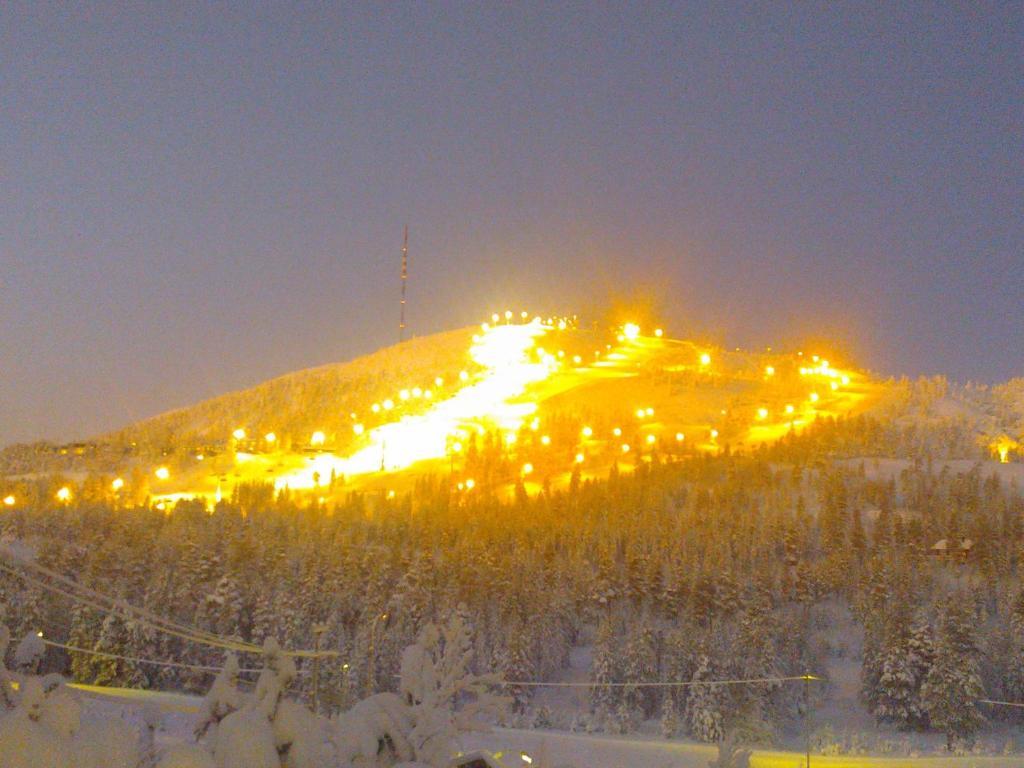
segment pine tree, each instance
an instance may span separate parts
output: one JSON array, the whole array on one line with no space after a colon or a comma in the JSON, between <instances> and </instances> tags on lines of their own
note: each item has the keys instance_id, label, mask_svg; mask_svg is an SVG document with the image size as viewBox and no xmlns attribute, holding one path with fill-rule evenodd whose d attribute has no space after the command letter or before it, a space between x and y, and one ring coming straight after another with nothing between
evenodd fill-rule
<instances>
[{"instance_id":1,"label":"pine tree","mask_svg":"<svg viewBox=\"0 0 1024 768\"><path fill-rule=\"evenodd\" d=\"M978 651L974 636L971 612L965 605L963 596L954 596L948 599L941 613L934 662L924 682L921 692L923 706L927 710L932 726L944 732L947 738L947 749L952 750L956 742L961 741L970 745L984 720L975 702L984 695L979 668Z\"/></svg>"},{"instance_id":2,"label":"pine tree","mask_svg":"<svg viewBox=\"0 0 1024 768\"><path fill-rule=\"evenodd\" d=\"M675 698L672 694L671 688L667 688L662 698L662 714L660 724L661 735L666 739L672 739L676 734L679 727L678 716L676 710Z\"/></svg>"},{"instance_id":3,"label":"pine tree","mask_svg":"<svg viewBox=\"0 0 1024 768\"><path fill-rule=\"evenodd\" d=\"M693 676L685 713L685 720L687 729L691 736L705 742L717 742L723 738L725 727L725 693L722 686L704 682L715 679L715 672L710 658L706 652L702 651L698 654L696 669Z\"/></svg>"},{"instance_id":4,"label":"pine tree","mask_svg":"<svg viewBox=\"0 0 1024 768\"><path fill-rule=\"evenodd\" d=\"M591 710L602 720L617 709L619 697L616 689L605 684L617 682L617 652L614 629L611 619L607 617L599 624L593 655L591 678L594 685L591 689Z\"/></svg>"}]
</instances>

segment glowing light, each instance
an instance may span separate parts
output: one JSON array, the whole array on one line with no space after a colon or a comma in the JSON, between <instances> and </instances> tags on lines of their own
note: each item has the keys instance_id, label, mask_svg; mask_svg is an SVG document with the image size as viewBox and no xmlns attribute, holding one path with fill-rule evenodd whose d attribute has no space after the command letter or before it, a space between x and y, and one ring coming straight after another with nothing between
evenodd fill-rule
<instances>
[{"instance_id":1,"label":"glowing light","mask_svg":"<svg viewBox=\"0 0 1024 768\"><path fill-rule=\"evenodd\" d=\"M767 419L768 415L768 409L763 407L757 410L756 416L758 420L763 420Z\"/></svg>"},{"instance_id":2,"label":"glowing light","mask_svg":"<svg viewBox=\"0 0 1024 768\"><path fill-rule=\"evenodd\" d=\"M71 492L69 487L65 486L59 489L56 493L56 497L58 501L65 502L71 500Z\"/></svg>"},{"instance_id":3,"label":"glowing light","mask_svg":"<svg viewBox=\"0 0 1024 768\"><path fill-rule=\"evenodd\" d=\"M324 446L326 439L325 433L321 431L316 431L311 435L310 442L311 446Z\"/></svg>"},{"instance_id":4,"label":"glowing light","mask_svg":"<svg viewBox=\"0 0 1024 768\"><path fill-rule=\"evenodd\" d=\"M15 495L11 494L4 497L3 500L4 505L10 507L14 506L16 502Z\"/></svg>"},{"instance_id":5,"label":"glowing light","mask_svg":"<svg viewBox=\"0 0 1024 768\"><path fill-rule=\"evenodd\" d=\"M513 314L511 310L507 310L504 312L504 316L506 320L507 321L511 320Z\"/></svg>"},{"instance_id":6,"label":"glowing light","mask_svg":"<svg viewBox=\"0 0 1024 768\"><path fill-rule=\"evenodd\" d=\"M578 366L582 363L582 357L579 355L574 355L573 358L573 363Z\"/></svg>"},{"instance_id":7,"label":"glowing light","mask_svg":"<svg viewBox=\"0 0 1024 768\"><path fill-rule=\"evenodd\" d=\"M558 323L558 330L563 331L567 329L567 324L564 320L560 320Z\"/></svg>"},{"instance_id":8,"label":"glowing light","mask_svg":"<svg viewBox=\"0 0 1024 768\"><path fill-rule=\"evenodd\" d=\"M655 337L660 338L663 336L663 329L659 328L656 328L654 332Z\"/></svg>"},{"instance_id":9,"label":"glowing light","mask_svg":"<svg viewBox=\"0 0 1024 768\"><path fill-rule=\"evenodd\" d=\"M517 436L515 432L508 432L505 437L506 443L510 445L517 443Z\"/></svg>"},{"instance_id":10,"label":"glowing light","mask_svg":"<svg viewBox=\"0 0 1024 768\"><path fill-rule=\"evenodd\" d=\"M654 415L654 411L653 407L648 407L645 409L645 413L647 417L651 417Z\"/></svg>"},{"instance_id":11,"label":"glowing light","mask_svg":"<svg viewBox=\"0 0 1024 768\"><path fill-rule=\"evenodd\" d=\"M586 438L592 437L593 433L593 429L589 426L584 426L581 431L581 435Z\"/></svg>"},{"instance_id":12,"label":"glowing light","mask_svg":"<svg viewBox=\"0 0 1024 768\"><path fill-rule=\"evenodd\" d=\"M551 439L549 435L543 435L541 438L541 443L545 446L549 446L551 443Z\"/></svg>"},{"instance_id":13,"label":"glowing light","mask_svg":"<svg viewBox=\"0 0 1024 768\"><path fill-rule=\"evenodd\" d=\"M205 459L205 455L200 453L195 455L195 459L198 461L204 461Z\"/></svg>"},{"instance_id":14,"label":"glowing light","mask_svg":"<svg viewBox=\"0 0 1024 768\"><path fill-rule=\"evenodd\" d=\"M637 418L641 419L645 418L646 414L644 408L640 408L636 410L636 414Z\"/></svg>"},{"instance_id":15,"label":"glowing light","mask_svg":"<svg viewBox=\"0 0 1024 768\"><path fill-rule=\"evenodd\" d=\"M622 333L625 338L631 341L636 339L640 333L640 329L638 325L634 323L626 323L622 329Z\"/></svg>"},{"instance_id":16,"label":"glowing light","mask_svg":"<svg viewBox=\"0 0 1024 768\"><path fill-rule=\"evenodd\" d=\"M718 438L719 434L718 430L716 429L711 429L710 432L710 437L712 440L716 440Z\"/></svg>"},{"instance_id":17,"label":"glowing light","mask_svg":"<svg viewBox=\"0 0 1024 768\"><path fill-rule=\"evenodd\" d=\"M467 489L472 490L475 486L475 480L471 478L465 481L465 485Z\"/></svg>"},{"instance_id":18,"label":"glowing light","mask_svg":"<svg viewBox=\"0 0 1024 768\"><path fill-rule=\"evenodd\" d=\"M841 377L841 381L842 385L846 386L850 384L850 378L848 375L844 375Z\"/></svg>"},{"instance_id":19,"label":"glowing light","mask_svg":"<svg viewBox=\"0 0 1024 768\"><path fill-rule=\"evenodd\" d=\"M423 390L419 387L414 387L411 392L413 398L417 399L423 396Z\"/></svg>"},{"instance_id":20,"label":"glowing light","mask_svg":"<svg viewBox=\"0 0 1024 768\"><path fill-rule=\"evenodd\" d=\"M121 490L124 486L125 482L122 478L118 477L112 481L111 485L112 491L117 491Z\"/></svg>"},{"instance_id":21,"label":"glowing light","mask_svg":"<svg viewBox=\"0 0 1024 768\"><path fill-rule=\"evenodd\" d=\"M443 386L445 380L441 377L436 377L434 380L434 385L439 388Z\"/></svg>"},{"instance_id":22,"label":"glowing light","mask_svg":"<svg viewBox=\"0 0 1024 768\"><path fill-rule=\"evenodd\" d=\"M276 442L277 438L276 434L273 432L269 432L264 435L264 440L269 444L273 444Z\"/></svg>"},{"instance_id":23,"label":"glowing light","mask_svg":"<svg viewBox=\"0 0 1024 768\"><path fill-rule=\"evenodd\" d=\"M535 431L535 432L539 430L540 422L539 418L535 418L531 420L530 427L531 431Z\"/></svg>"},{"instance_id":24,"label":"glowing light","mask_svg":"<svg viewBox=\"0 0 1024 768\"><path fill-rule=\"evenodd\" d=\"M583 453L577 453L575 456L575 463L580 464L581 464L585 461L585 457Z\"/></svg>"},{"instance_id":25,"label":"glowing light","mask_svg":"<svg viewBox=\"0 0 1024 768\"><path fill-rule=\"evenodd\" d=\"M785 413L788 414L793 414L795 410L794 406L788 403L785 407Z\"/></svg>"},{"instance_id":26,"label":"glowing light","mask_svg":"<svg viewBox=\"0 0 1024 768\"><path fill-rule=\"evenodd\" d=\"M236 428L232 433L232 435L235 440L244 440L246 437L246 433L245 429L241 428Z\"/></svg>"},{"instance_id":27,"label":"glowing light","mask_svg":"<svg viewBox=\"0 0 1024 768\"><path fill-rule=\"evenodd\" d=\"M619 437L622 435L622 431L620 427L616 427L612 430L614 436Z\"/></svg>"},{"instance_id":28,"label":"glowing light","mask_svg":"<svg viewBox=\"0 0 1024 768\"><path fill-rule=\"evenodd\" d=\"M163 501L159 501L155 504L155 508L160 511L164 511L168 508L167 507L166 503Z\"/></svg>"},{"instance_id":29,"label":"glowing light","mask_svg":"<svg viewBox=\"0 0 1024 768\"><path fill-rule=\"evenodd\" d=\"M622 444L621 449L622 453L628 453L630 450L630 446L627 444Z\"/></svg>"},{"instance_id":30,"label":"glowing light","mask_svg":"<svg viewBox=\"0 0 1024 768\"><path fill-rule=\"evenodd\" d=\"M832 391L836 391L839 389L839 385L837 382L833 381L831 382L830 383L830 388Z\"/></svg>"},{"instance_id":31,"label":"glowing light","mask_svg":"<svg viewBox=\"0 0 1024 768\"><path fill-rule=\"evenodd\" d=\"M650 445L651 445L655 444L657 439L655 435L651 434L646 437L646 442Z\"/></svg>"},{"instance_id":32,"label":"glowing light","mask_svg":"<svg viewBox=\"0 0 1024 768\"><path fill-rule=\"evenodd\" d=\"M460 381L465 382L469 381L469 375L467 371L464 370L460 372L459 377Z\"/></svg>"},{"instance_id":33,"label":"glowing light","mask_svg":"<svg viewBox=\"0 0 1024 768\"><path fill-rule=\"evenodd\" d=\"M497 313L493 313L491 316L491 321L494 323L498 323L500 319L500 317Z\"/></svg>"},{"instance_id":34,"label":"glowing light","mask_svg":"<svg viewBox=\"0 0 1024 768\"><path fill-rule=\"evenodd\" d=\"M381 405L378 403L373 403L371 407L371 411L376 414L380 412L381 410Z\"/></svg>"},{"instance_id":35,"label":"glowing light","mask_svg":"<svg viewBox=\"0 0 1024 768\"><path fill-rule=\"evenodd\" d=\"M365 428L363 424L359 423L353 425L353 431L356 436L361 435L365 432Z\"/></svg>"},{"instance_id":36,"label":"glowing light","mask_svg":"<svg viewBox=\"0 0 1024 768\"><path fill-rule=\"evenodd\" d=\"M768 365L765 370L765 372L766 376L770 377L775 375L775 369L772 365Z\"/></svg>"},{"instance_id":37,"label":"glowing light","mask_svg":"<svg viewBox=\"0 0 1024 768\"><path fill-rule=\"evenodd\" d=\"M677 432L675 436L676 441L679 442L683 442L685 439L685 435L681 432Z\"/></svg>"},{"instance_id":38,"label":"glowing light","mask_svg":"<svg viewBox=\"0 0 1024 768\"><path fill-rule=\"evenodd\" d=\"M533 760L531 756L522 751L521 756L522 761L527 764L532 764Z\"/></svg>"},{"instance_id":39,"label":"glowing light","mask_svg":"<svg viewBox=\"0 0 1024 768\"><path fill-rule=\"evenodd\" d=\"M461 442L456 441L452 445L452 452L458 454L462 452L463 446Z\"/></svg>"},{"instance_id":40,"label":"glowing light","mask_svg":"<svg viewBox=\"0 0 1024 768\"><path fill-rule=\"evenodd\" d=\"M809 398L810 402L815 403L813 402L818 402L820 398L819 394L817 392L814 392L810 393Z\"/></svg>"},{"instance_id":41,"label":"glowing light","mask_svg":"<svg viewBox=\"0 0 1024 768\"><path fill-rule=\"evenodd\" d=\"M165 466L161 466L156 469L154 473L156 477L160 480L165 480L169 479L170 475L169 469Z\"/></svg>"},{"instance_id":42,"label":"glowing light","mask_svg":"<svg viewBox=\"0 0 1024 768\"><path fill-rule=\"evenodd\" d=\"M399 399L402 401L408 401L411 396L410 390L406 389L402 389L399 393Z\"/></svg>"},{"instance_id":43,"label":"glowing light","mask_svg":"<svg viewBox=\"0 0 1024 768\"><path fill-rule=\"evenodd\" d=\"M387 499L392 500L396 498L396 491L394 490L388 490L387 495Z\"/></svg>"},{"instance_id":44,"label":"glowing light","mask_svg":"<svg viewBox=\"0 0 1024 768\"><path fill-rule=\"evenodd\" d=\"M1009 451L1010 447L1004 444L1000 444L997 448L998 455L1000 463L1006 464L1009 463Z\"/></svg>"},{"instance_id":45,"label":"glowing light","mask_svg":"<svg viewBox=\"0 0 1024 768\"><path fill-rule=\"evenodd\" d=\"M394 401L390 399L383 400L382 406L385 411L389 411L394 409L395 405Z\"/></svg>"},{"instance_id":46,"label":"glowing light","mask_svg":"<svg viewBox=\"0 0 1024 768\"><path fill-rule=\"evenodd\" d=\"M528 462L523 465L521 469L521 472L524 476L532 474L534 470L533 464Z\"/></svg>"},{"instance_id":47,"label":"glowing light","mask_svg":"<svg viewBox=\"0 0 1024 768\"><path fill-rule=\"evenodd\" d=\"M700 363L702 366L706 366L710 365L711 361L711 357L709 353L702 353L700 356Z\"/></svg>"}]
</instances>

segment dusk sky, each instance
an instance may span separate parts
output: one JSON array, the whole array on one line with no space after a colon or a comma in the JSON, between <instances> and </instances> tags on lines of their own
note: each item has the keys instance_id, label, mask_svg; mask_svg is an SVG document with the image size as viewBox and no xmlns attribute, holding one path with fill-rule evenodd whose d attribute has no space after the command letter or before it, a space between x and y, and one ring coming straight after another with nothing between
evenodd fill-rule
<instances>
[{"instance_id":1,"label":"dusk sky","mask_svg":"<svg viewBox=\"0 0 1024 768\"><path fill-rule=\"evenodd\" d=\"M396 341L402 226L410 226L410 331L425 334L478 322L495 309L591 313L611 304L652 303L672 337L696 335L734 346L795 346L830 338L859 365L884 375L944 373L957 380L997 381L1024 374L1024 18L1021 3L667 4L257 4L253 10L185 4L63 5L4 4L0 29L0 442L82 437L296 369L351 358Z\"/></svg>"}]
</instances>

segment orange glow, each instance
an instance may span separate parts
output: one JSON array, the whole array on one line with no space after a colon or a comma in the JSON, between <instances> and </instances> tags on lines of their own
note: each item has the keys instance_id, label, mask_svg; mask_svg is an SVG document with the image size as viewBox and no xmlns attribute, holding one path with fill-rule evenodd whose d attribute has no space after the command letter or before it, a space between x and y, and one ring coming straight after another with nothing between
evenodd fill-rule
<instances>
[{"instance_id":1,"label":"orange glow","mask_svg":"<svg viewBox=\"0 0 1024 768\"><path fill-rule=\"evenodd\" d=\"M768 409L763 407L757 410L756 418L759 420L763 420L767 419L768 415Z\"/></svg>"},{"instance_id":2,"label":"orange glow","mask_svg":"<svg viewBox=\"0 0 1024 768\"><path fill-rule=\"evenodd\" d=\"M523 465L521 471L522 475L529 475L533 473L534 469L533 464L528 462Z\"/></svg>"},{"instance_id":3,"label":"orange glow","mask_svg":"<svg viewBox=\"0 0 1024 768\"><path fill-rule=\"evenodd\" d=\"M246 430L242 428L238 428L233 431L232 435L235 440L244 440L246 437Z\"/></svg>"},{"instance_id":4,"label":"orange glow","mask_svg":"<svg viewBox=\"0 0 1024 768\"><path fill-rule=\"evenodd\" d=\"M543 435L541 438L541 443L545 446L549 446L551 442L551 438L547 435Z\"/></svg>"},{"instance_id":5,"label":"orange glow","mask_svg":"<svg viewBox=\"0 0 1024 768\"><path fill-rule=\"evenodd\" d=\"M586 438L592 437L593 433L593 429L588 426L584 426L581 431L581 435Z\"/></svg>"},{"instance_id":6,"label":"orange glow","mask_svg":"<svg viewBox=\"0 0 1024 768\"><path fill-rule=\"evenodd\" d=\"M640 329L638 325L634 323L626 323L622 329L622 335L628 340L632 341L638 338L640 333Z\"/></svg>"},{"instance_id":7,"label":"orange glow","mask_svg":"<svg viewBox=\"0 0 1024 768\"><path fill-rule=\"evenodd\" d=\"M169 469L165 466L161 466L156 469L154 473L156 477L160 480L165 480L169 479L170 475Z\"/></svg>"},{"instance_id":8,"label":"orange glow","mask_svg":"<svg viewBox=\"0 0 1024 768\"><path fill-rule=\"evenodd\" d=\"M710 365L711 361L711 357L709 353L702 353L700 356L700 362L701 366L706 366Z\"/></svg>"},{"instance_id":9,"label":"orange glow","mask_svg":"<svg viewBox=\"0 0 1024 768\"><path fill-rule=\"evenodd\" d=\"M273 432L269 432L264 436L264 440L269 444L273 444L276 442L277 438L276 434Z\"/></svg>"},{"instance_id":10,"label":"orange glow","mask_svg":"<svg viewBox=\"0 0 1024 768\"><path fill-rule=\"evenodd\" d=\"M647 436L646 441L649 445L651 445L655 444L657 439L655 435L652 434Z\"/></svg>"},{"instance_id":11,"label":"orange glow","mask_svg":"<svg viewBox=\"0 0 1024 768\"><path fill-rule=\"evenodd\" d=\"M125 482L122 478L118 477L112 481L111 486L113 491L117 491L121 490L124 486Z\"/></svg>"},{"instance_id":12,"label":"orange glow","mask_svg":"<svg viewBox=\"0 0 1024 768\"><path fill-rule=\"evenodd\" d=\"M676 441L679 442L683 442L685 439L685 435L681 432L677 432L675 436Z\"/></svg>"},{"instance_id":13,"label":"orange glow","mask_svg":"<svg viewBox=\"0 0 1024 768\"><path fill-rule=\"evenodd\" d=\"M4 505L9 507L13 507L16 502L15 495L11 494L4 497L3 500Z\"/></svg>"},{"instance_id":14,"label":"orange glow","mask_svg":"<svg viewBox=\"0 0 1024 768\"><path fill-rule=\"evenodd\" d=\"M582 453L577 453L575 456L575 463L580 464L584 462L585 458L584 454Z\"/></svg>"},{"instance_id":15,"label":"orange glow","mask_svg":"<svg viewBox=\"0 0 1024 768\"><path fill-rule=\"evenodd\" d=\"M310 440L310 444L317 447L325 445L326 438L325 433L321 431L315 431L311 436Z\"/></svg>"},{"instance_id":16,"label":"orange glow","mask_svg":"<svg viewBox=\"0 0 1024 768\"><path fill-rule=\"evenodd\" d=\"M58 501L65 502L69 501L71 498L71 492L69 487L65 486L59 489L56 493L56 497Z\"/></svg>"}]
</instances>

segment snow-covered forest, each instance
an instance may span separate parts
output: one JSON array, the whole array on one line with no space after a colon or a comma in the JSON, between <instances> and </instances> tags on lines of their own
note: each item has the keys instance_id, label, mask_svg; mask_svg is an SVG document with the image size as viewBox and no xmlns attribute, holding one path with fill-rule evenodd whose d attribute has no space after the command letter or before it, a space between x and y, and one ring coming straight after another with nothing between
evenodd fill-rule
<instances>
[{"instance_id":1,"label":"snow-covered forest","mask_svg":"<svg viewBox=\"0 0 1024 768\"><path fill-rule=\"evenodd\" d=\"M243 486L213 509L181 501L170 514L144 506L125 510L80 493L70 505L32 504L0 516L0 536L21 557L123 603L124 611L102 611L46 587L47 581L8 567L0 576L3 619L15 640L38 635L50 643L35 654L8 652L9 667L97 685L193 692L225 691L225 673L253 695L235 710L260 713L262 673L225 666L224 652L132 620L132 607L237 642L337 652L319 662L291 657L280 689L317 708L326 717L419 699L409 694L410 647L432 656L457 645L476 686L508 698L508 707L488 712L493 721L514 725L623 734L655 729L666 737L718 742L727 737L752 745L800 744L807 710L825 707L836 685L830 674L838 656L859 664L860 704L882 725L910 732L934 732L950 750L967 750L993 727L1021 722L1022 709L987 705L985 700L1024 702L1024 503L1017 489L975 464L957 470L922 457L888 473L882 459L854 459L890 428L866 418L817 426L750 455L707 455L669 462L659 458L599 481L572 480L566 489L528 496L520 486L512 499L451 494L445 478L423 477L412 493L394 498L356 494L341 503L307 505L261 486ZM552 701L541 684L566 680L572 656L586 656L583 696ZM20 693L19 711L32 708L37 695L30 686ZM783 679L807 674L823 679L805 687ZM444 756L393 755L443 766ZM53 497L40 479L28 498ZM753 679L757 684L723 686L716 681ZM458 691L441 697L463 703ZM816 730L842 725L818 721ZM188 667L149 664L170 660ZM862 640L848 644L847 629Z\"/></svg>"}]
</instances>

